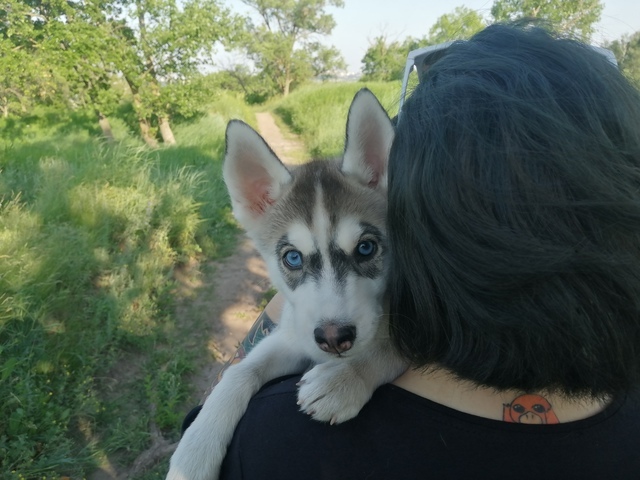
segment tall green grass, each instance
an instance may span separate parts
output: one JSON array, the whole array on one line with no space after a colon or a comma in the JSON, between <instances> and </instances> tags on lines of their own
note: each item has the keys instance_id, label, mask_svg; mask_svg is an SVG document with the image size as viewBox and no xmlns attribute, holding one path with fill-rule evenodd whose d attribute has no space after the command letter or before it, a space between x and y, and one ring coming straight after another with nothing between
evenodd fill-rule
<instances>
[{"instance_id":1,"label":"tall green grass","mask_svg":"<svg viewBox=\"0 0 640 480\"><path fill-rule=\"evenodd\" d=\"M391 117L397 115L401 89L401 82L380 82L376 83L329 83L318 85L311 85L297 90L273 106L274 112L296 133L300 135L312 156L318 158L336 157L342 153L344 146L346 122L349 107L357 91L364 87L369 88L376 96Z\"/></svg>"},{"instance_id":2,"label":"tall green grass","mask_svg":"<svg viewBox=\"0 0 640 480\"><path fill-rule=\"evenodd\" d=\"M112 146L97 138L92 128L86 129L86 119L61 115L56 119L34 118L22 122L3 121L0 130L0 240L0 478L84 478L95 469L99 459L116 451L133 457L149 443L148 422L153 421L160 428L174 431L180 420L175 406L186 399L190 389L180 381L191 368L191 356L197 353L172 350L182 325L176 325L172 312L174 293L173 268L193 258L214 258L229 253L236 234L220 172L226 121L232 116L254 123L250 111L240 102L224 95L212 107L212 113L196 122L175 127L178 147L150 150L128 134L125 125L115 120L118 143Z\"/></svg>"}]
</instances>

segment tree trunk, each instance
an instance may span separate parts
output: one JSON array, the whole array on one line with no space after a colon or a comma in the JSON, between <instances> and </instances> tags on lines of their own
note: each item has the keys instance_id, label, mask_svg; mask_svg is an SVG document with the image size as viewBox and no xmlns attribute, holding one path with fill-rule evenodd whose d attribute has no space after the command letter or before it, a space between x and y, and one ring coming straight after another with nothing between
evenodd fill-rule
<instances>
[{"instance_id":1,"label":"tree trunk","mask_svg":"<svg viewBox=\"0 0 640 480\"><path fill-rule=\"evenodd\" d=\"M140 112L142 111L142 103L138 92L138 88L129 76L125 72L124 78L130 89L132 94L132 101L139 125L141 137L147 145L153 148L157 148L158 143L154 136L151 135L151 131L148 119L143 116Z\"/></svg>"},{"instance_id":2,"label":"tree trunk","mask_svg":"<svg viewBox=\"0 0 640 480\"><path fill-rule=\"evenodd\" d=\"M98 117L99 125L102 131L104 137L109 143L113 143L115 141L110 124L109 120L102 112L98 111Z\"/></svg>"},{"instance_id":3,"label":"tree trunk","mask_svg":"<svg viewBox=\"0 0 640 480\"><path fill-rule=\"evenodd\" d=\"M166 145L175 145L176 141L169 123L168 117L164 116L158 116L158 121L160 133L162 137L163 141Z\"/></svg>"},{"instance_id":4,"label":"tree trunk","mask_svg":"<svg viewBox=\"0 0 640 480\"><path fill-rule=\"evenodd\" d=\"M158 147L158 143L155 137L151 135L151 129L148 120L144 118L138 118L141 135L142 138L149 147L156 148Z\"/></svg>"},{"instance_id":5,"label":"tree trunk","mask_svg":"<svg viewBox=\"0 0 640 480\"><path fill-rule=\"evenodd\" d=\"M146 24L143 7L140 0L136 0L138 23L140 38L140 45L142 46L143 60L146 67L146 71L151 80L151 86L152 92L156 97L160 97L160 83L157 76L151 50L148 48ZM163 115L157 115L159 130L165 144L170 145L175 145L176 143L174 136L169 124L168 118Z\"/></svg>"},{"instance_id":6,"label":"tree trunk","mask_svg":"<svg viewBox=\"0 0 640 480\"><path fill-rule=\"evenodd\" d=\"M292 82L291 74L290 69L291 68L287 67L285 73L284 83L283 88L283 97L287 97L290 92L290 86Z\"/></svg>"}]
</instances>

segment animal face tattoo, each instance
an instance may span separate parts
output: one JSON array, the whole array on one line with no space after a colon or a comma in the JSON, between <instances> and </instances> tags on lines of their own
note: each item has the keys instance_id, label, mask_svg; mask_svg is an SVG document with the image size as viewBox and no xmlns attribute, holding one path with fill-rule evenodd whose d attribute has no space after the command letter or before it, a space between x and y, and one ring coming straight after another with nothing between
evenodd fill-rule
<instances>
[{"instance_id":1,"label":"animal face tattoo","mask_svg":"<svg viewBox=\"0 0 640 480\"><path fill-rule=\"evenodd\" d=\"M552 408L551 404L542 396L534 394L525 394L515 398L510 404L503 404L503 421L512 423L535 424L556 424L560 423Z\"/></svg>"}]
</instances>

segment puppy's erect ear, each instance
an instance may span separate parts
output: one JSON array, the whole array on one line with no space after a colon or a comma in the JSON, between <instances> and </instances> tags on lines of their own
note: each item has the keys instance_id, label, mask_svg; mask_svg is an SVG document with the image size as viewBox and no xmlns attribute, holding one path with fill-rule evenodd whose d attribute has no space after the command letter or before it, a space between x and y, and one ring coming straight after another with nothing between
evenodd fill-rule
<instances>
[{"instance_id":1,"label":"puppy's erect ear","mask_svg":"<svg viewBox=\"0 0 640 480\"><path fill-rule=\"evenodd\" d=\"M291 181L292 177L290 173L258 133L245 123L234 119L228 125L226 131L226 150L223 168L223 177L231 198L234 215L245 229L249 230L254 221L258 220L281 195L283 187Z\"/></svg>"},{"instance_id":2,"label":"puppy's erect ear","mask_svg":"<svg viewBox=\"0 0 640 480\"><path fill-rule=\"evenodd\" d=\"M342 166L342 172L355 176L362 183L372 188L387 189L387 169L389 153L394 136L394 128L386 112L372 92L365 88L360 90L355 96L350 108L347 121L346 142Z\"/></svg>"}]
</instances>

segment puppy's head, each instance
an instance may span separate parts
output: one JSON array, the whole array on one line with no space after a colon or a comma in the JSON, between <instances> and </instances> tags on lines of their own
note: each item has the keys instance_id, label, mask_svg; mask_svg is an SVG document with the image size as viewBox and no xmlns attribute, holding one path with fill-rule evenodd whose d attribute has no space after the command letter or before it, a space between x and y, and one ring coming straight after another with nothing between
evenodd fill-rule
<instances>
[{"instance_id":1,"label":"puppy's head","mask_svg":"<svg viewBox=\"0 0 640 480\"><path fill-rule=\"evenodd\" d=\"M265 259L274 285L283 293L295 312L296 329L315 354L347 356L365 345L375 335L386 281L386 196L388 155L394 133L391 121L373 94L367 90L361 90L353 100L347 122L345 151L342 159L335 161L313 161L294 169L287 168L254 130L243 122L232 121L227 128L227 146L223 174L231 197L234 213Z\"/></svg>"}]
</instances>

